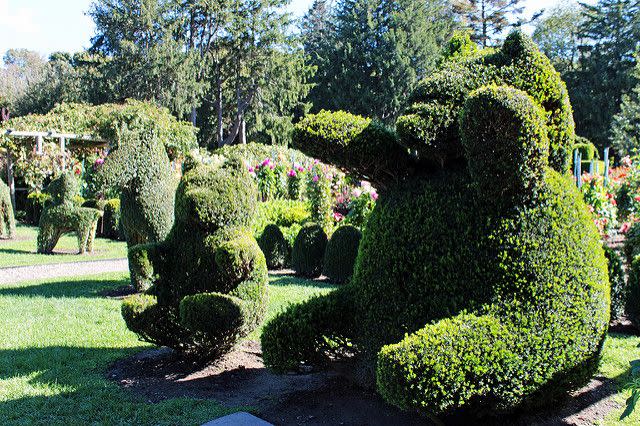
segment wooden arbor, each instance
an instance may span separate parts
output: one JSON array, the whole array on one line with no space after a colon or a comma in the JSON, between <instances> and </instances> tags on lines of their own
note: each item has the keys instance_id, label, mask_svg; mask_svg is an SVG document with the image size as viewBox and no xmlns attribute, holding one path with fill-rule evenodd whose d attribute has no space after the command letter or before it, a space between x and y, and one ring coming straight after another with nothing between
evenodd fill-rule
<instances>
[{"instance_id":1,"label":"wooden arbor","mask_svg":"<svg viewBox=\"0 0 640 426\"><path fill-rule=\"evenodd\" d=\"M12 138L19 138L35 140L35 151L36 155L43 155L43 147L45 139L53 139L58 141L61 153L63 153L77 143L82 142L82 148L104 148L109 145L109 141L92 135L69 133L60 133L53 131L18 131L10 129L4 132L4 136ZM12 203L15 209L16 202L15 197L16 189L13 168L13 160L11 155L8 151L6 159L6 171L7 181L10 191ZM67 167L63 161L63 170Z\"/></svg>"}]
</instances>

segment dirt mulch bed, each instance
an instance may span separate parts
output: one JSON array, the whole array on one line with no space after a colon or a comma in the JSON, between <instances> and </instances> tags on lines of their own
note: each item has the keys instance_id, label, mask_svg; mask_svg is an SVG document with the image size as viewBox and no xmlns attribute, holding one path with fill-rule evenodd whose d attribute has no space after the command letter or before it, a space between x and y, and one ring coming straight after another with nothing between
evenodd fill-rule
<instances>
[{"instance_id":1,"label":"dirt mulch bed","mask_svg":"<svg viewBox=\"0 0 640 426\"><path fill-rule=\"evenodd\" d=\"M384 402L375 392L358 387L351 380L335 371L278 375L272 373L264 367L259 343L248 341L214 364L203 364L179 357L172 350L165 348L148 350L126 359L120 360L110 366L107 377L151 402L157 402L172 398L185 397L200 399L214 399L229 407L247 407L260 417L276 425L405 425L436 424L415 413L402 412ZM605 417L611 411L623 408L610 398L617 391L614 381L601 377L595 377L588 385L572 393L566 398L557 402L553 409L498 418L486 418L482 420L463 418L448 418L443 420L444 424L451 425L485 424L490 425L592 425Z\"/></svg>"}]
</instances>

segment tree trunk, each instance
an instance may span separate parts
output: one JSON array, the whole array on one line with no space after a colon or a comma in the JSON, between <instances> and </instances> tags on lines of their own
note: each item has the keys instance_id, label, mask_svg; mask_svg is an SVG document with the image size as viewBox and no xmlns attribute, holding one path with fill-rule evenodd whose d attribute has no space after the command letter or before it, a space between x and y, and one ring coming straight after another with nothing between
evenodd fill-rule
<instances>
[{"instance_id":1,"label":"tree trunk","mask_svg":"<svg viewBox=\"0 0 640 426\"><path fill-rule=\"evenodd\" d=\"M222 146L224 142L223 133L223 109L222 88L222 84L221 71L218 64L217 85L216 103L217 115L217 134L216 140L218 147Z\"/></svg>"}]
</instances>

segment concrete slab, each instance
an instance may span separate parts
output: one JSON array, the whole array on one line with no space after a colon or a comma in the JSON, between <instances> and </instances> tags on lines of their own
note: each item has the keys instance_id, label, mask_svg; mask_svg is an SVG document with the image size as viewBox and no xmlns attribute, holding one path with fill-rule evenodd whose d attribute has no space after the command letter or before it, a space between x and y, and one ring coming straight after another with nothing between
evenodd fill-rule
<instances>
[{"instance_id":1,"label":"concrete slab","mask_svg":"<svg viewBox=\"0 0 640 426\"><path fill-rule=\"evenodd\" d=\"M265 421L250 414L246 412L238 412L233 414L222 417L208 422L201 426L273 426L272 424Z\"/></svg>"}]
</instances>

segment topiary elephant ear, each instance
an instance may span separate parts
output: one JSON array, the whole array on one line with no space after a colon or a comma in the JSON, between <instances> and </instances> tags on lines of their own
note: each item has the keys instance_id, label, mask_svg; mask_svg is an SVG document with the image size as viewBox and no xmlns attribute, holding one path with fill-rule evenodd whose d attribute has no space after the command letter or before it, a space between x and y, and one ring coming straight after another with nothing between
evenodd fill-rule
<instances>
[{"instance_id":1,"label":"topiary elephant ear","mask_svg":"<svg viewBox=\"0 0 640 426\"><path fill-rule=\"evenodd\" d=\"M492 205L497 202L510 204L523 199L531 198L542 186L545 169L548 165L549 145L546 129L544 111L523 91L506 86L487 86L471 93L464 104L460 120L460 130L462 143L468 163L469 171L481 198L491 200Z\"/></svg>"}]
</instances>

